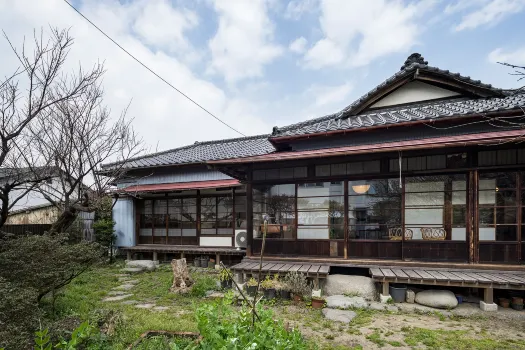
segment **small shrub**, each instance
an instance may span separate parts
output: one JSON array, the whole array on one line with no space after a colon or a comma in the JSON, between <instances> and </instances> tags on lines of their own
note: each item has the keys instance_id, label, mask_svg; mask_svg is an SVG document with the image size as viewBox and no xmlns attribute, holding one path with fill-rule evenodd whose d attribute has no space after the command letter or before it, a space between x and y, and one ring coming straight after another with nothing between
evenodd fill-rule
<instances>
[{"instance_id":1,"label":"small shrub","mask_svg":"<svg viewBox=\"0 0 525 350\"><path fill-rule=\"evenodd\" d=\"M246 285L251 287L256 286L257 286L257 280L253 277L251 277L246 283Z\"/></svg>"},{"instance_id":2,"label":"small shrub","mask_svg":"<svg viewBox=\"0 0 525 350\"><path fill-rule=\"evenodd\" d=\"M264 289L270 289L275 287L275 283L274 282L268 274L265 279L261 282L261 287Z\"/></svg>"},{"instance_id":3,"label":"small shrub","mask_svg":"<svg viewBox=\"0 0 525 350\"><path fill-rule=\"evenodd\" d=\"M305 296L311 294L311 289L308 284L306 276L304 274L294 271L295 272L290 272L286 274L285 279L285 283L287 287L290 291L296 295Z\"/></svg>"},{"instance_id":4,"label":"small shrub","mask_svg":"<svg viewBox=\"0 0 525 350\"><path fill-rule=\"evenodd\" d=\"M221 268L219 275L219 279L221 282L226 281L230 281L231 279L231 270L227 268Z\"/></svg>"},{"instance_id":5,"label":"small shrub","mask_svg":"<svg viewBox=\"0 0 525 350\"><path fill-rule=\"evenodd\" d=\"M215 290L217 286L216 284L216 280L213 278L209 276L203 276L198 278L197 278L195 282L192 287L190 294L192 296L198 297L202 297L206 296L206 292L211 290Z\"/></svg>"},{"instance_id":6,"label":"small shrub","mask_svg":"<svg viewBox=\"0 0 525 350\"><path fill-rule=\"evenodd\" d=\"M266 350L275 349L285 349L304 350L309 349L301 334L296 330L288 331L284 326L282 321L275 321L273 313L270 309L266 310L259 304L257 311L259 318L252 328L252 315L250 309L244 308L237 312L220 301L213 304L205 304L196 309L196 318L199 331L203 339L196 349L262 349Z\"/></svg>"}]
</instances>

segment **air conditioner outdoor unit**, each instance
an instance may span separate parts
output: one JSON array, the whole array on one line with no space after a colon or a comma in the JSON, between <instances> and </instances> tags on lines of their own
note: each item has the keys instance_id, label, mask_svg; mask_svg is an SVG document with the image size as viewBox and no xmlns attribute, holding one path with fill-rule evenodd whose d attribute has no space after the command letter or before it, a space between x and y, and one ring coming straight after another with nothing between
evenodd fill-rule
<instances>
[{"instance_id":1,"label":"air conditioner outdoor unit","mask_svg":"<svg viewBox=\"0 0 525 350\"><path fill-rule=\"evenodd\" d=\"M235 230L235 247L238 249L247 247L247 234L246 230Z\"/></svg>"}]
</instances>

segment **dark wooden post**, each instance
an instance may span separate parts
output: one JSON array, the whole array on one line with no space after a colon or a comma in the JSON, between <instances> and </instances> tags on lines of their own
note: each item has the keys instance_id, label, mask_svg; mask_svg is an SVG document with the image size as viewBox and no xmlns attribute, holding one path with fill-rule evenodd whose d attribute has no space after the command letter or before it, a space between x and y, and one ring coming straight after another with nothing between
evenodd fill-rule
<instances>
[{"instance_id":1,"label":"dark wooden post","mask_svg":"<svg viewBox=\"0 0 525 350\"><path fill-rule=\"evenodd\" d=\"M197 245L201 246L200 245L201 225L201 199L200 190L197 190L196 207L196 229ZM182 229L181 232L181 244L183 239L182 234Z\"/></svg>"},{"instance_id":2,"label":"dark wooden post","mask_svg":"<svg viewBox=\"0 0 525 350\"><path fill-rule=\"evenodd\" d=\"M133 199L133 206L135 217L136 222L135 223L135 234L134 232L135 240L134 245L138 245L139 243L140 235L139 237L140 230L140 226L141 222L140 217L141 208L139 208L139 205L143 205L143 201L138 201L140 200Z\"/></svg>"},{"instance_id":3,"label":"dark wooden post","mask_svg":"<svg viewBox=\"0 0 525 350\"><path fill-rule=\"evenodd\" d=\"M522 246L521 241L523 222L522 210L518 210L517 215L517 222L518 226L517 226L518 258L518 264L522 259ZM525 190L521 185L523 180L521 172L517 172L516 177L516 190L517 188L516 195L516 202L519 206L523 202L522 195L522 191Z\"/></svg>"},{"instance_id":4,"label":"dark wooden post","mask_svg":"<svg viewBox=\"0 0 525 350\"><path fill-rule=\"evenodd\" d=\"M343 212L344 218L344 259L348 259L348 252L349 236L349 232L348 215L349 209L348 204L349 206L348 197L348 181L345 180L344 183L344 214Z\"/></svg>"},{"instance_id":5,"label":"dark wooden post","mask_svg":"<svg viewBox=\"0 0 525 350\"><path fill-rule=\"evenodd\" d=\"M246 256L252 256L253 238L253 201L252 178L252 171L251 167L248 171L248 182L246 186L246 206L247 228L247 241Z\"/></svg>"}]
</instances>

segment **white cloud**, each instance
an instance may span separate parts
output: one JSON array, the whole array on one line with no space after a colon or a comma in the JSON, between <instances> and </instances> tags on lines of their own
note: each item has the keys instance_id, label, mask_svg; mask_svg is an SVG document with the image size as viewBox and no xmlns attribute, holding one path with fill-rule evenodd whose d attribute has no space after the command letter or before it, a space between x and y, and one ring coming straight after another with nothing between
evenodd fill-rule
<instances>
[{"instance_id":1,"label":"white cloud","mask_svg":"<svg viewBox=\"0 0 525 350\"><path fill-rule=\"evenodd\" d=\"M307 40L303 37L302 36L291 42L289 46L289 50L295 53L304 53L306 50Z\"/></svg>"},{"instance_id":2,"label":"white cloud","mask_svg":"<svg viewBox=\"0 0 525 350\"><path fill-rule=\"evenodd\" d=\"M147 44L172 50L184 50L189 49L190 45L185 35L187 31L197 26L199 22L198 15L194 12L184 8L176 9L166 0L151 0L146 2L142 1L134 6L140 6L141 8L133 26L134 30Z\"/></svg>"},{"instance_id":3,"label":"white cloud","mask_svg":"<svg viewBox=\"0 0 525 350\"><path fill-rule=\"evenodd\" d=\"M287 5L284 15L285 18L295 20L299 20L303 14L307 13L311 13L317 10L319 6L319 0L291 0Z\"/></svg>"},{"instance_id":4,"label":"white cloud","mask_svg":"<svg viewBox=\"0 0 525 350\"><path fill-rule=\"evenodd\" d=\"M400 0L396 1L376 0L356 2L341 0L322 0L320 22L323 37L305 54L304 63L305 68L318 69L329 66L365 66L373 60L392 53L405 52L416 44L418 35L422 30L421 18L433 5L433 1L425 1L414 3L406 3Z\"/></svg>"},{"instance_id":5,"label":"white cloud","mask_svg":"<svg viewBox=\"0 0 525 350\"><path fill-rule=\"evenodd\" d=\"M467 1L463 4L458 3L447 7L449 12L455 12L467 9L471 11L463 15L459 24L453 28L457 31L460 31L470 29L474 29L481 26L486 25L492 26L500 22L507 17L513 14L520 12L525 9L525 0L479 0L477 1Z\"/></svg>"},{"instance_id":6,"label":"white cloud","mask_svg":"<svg viewBox=\"0 0 525 350\"><path fill-rule=\"evenodd\" d=\"M488 56L488 60L493 63L497 63L499 62L512 64L517 65L525 65L525 47L524 47L511 51L505 51L500 48L498 48L490 52Z\"/></svg>"},{"instance_id":7,"label":"white cloud","mask_svg":"<svg viewBox=\"0 0 525 350\"><path fill-rule=\"evenodd\" d=\"M50 23L61 28L71 28L70 32L75 41L67 61L66 70L74 69L79 63L86 68L99 61L105 61L106 74L102 83L105 93L105 102L116 117L132 101L127 116L134 119L133 124L148 146L154 147L158 144L159 150L171 148L199 141L239 136L184 98L134 61L60 0L35 1L29 0L0 0L0 23L14 44L20 46L25 35L28 43L34 29L46 31ZM271 130L271 126L262 120L256 102L242 98L224 90L212 82L198 77L186 63L170 52L163 50L162 46L146 45L133 34L133 24L139 13L137 3L87 0L76 4L77 8L130 52L163 77L219 117L247 135L260 134ZM17 68L18 64L4 39L0 37L0 76L5 76ZM171 28L165 28L169 33Z\"/></svg>"},{"instance_id":8,"label":"white cloud","mask_svg":"<svg viewBox=\"0 0 525 350\"><path fill-rule=\"evenodd\" d=\"M208 42L212 57L209 67L209 72L222 74L227 82L231 84L247 78L255 78L263 76L263 67L270 63L284 52L283 48L273 42L274 24L268 16L266 1L262 0L243 1L245 0L226 1L214 0L214 7L218 16L219 25L216 35Z\"/></svg>"},{"instance_id":9,"label":"white cloud","mask_svg":"<svg viewBox=\"0 0 525 350\"><path fill-rule=\"evenodd\" d=\"M348 102L348 98L350 94L353 89L353 85L349 82L347 82L341 85L332 86L312 85L307 91L307 95L315 100L315 106L318 107L340 105L343 101L345 106L349 104Z\"/></svg>"}]
</instances>

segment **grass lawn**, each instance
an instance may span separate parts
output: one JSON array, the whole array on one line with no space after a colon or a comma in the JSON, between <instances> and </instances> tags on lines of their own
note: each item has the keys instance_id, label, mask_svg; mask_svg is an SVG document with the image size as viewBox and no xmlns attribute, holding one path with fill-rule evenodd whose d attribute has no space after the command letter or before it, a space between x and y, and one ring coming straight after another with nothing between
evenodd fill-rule
<instances>
[{"instance_id":1,"label":"grass lawn","mask_svg":"<svg viewBox=\"0 0 525 350\"><path fill-rule=\"evenodd\" d=\"M143 333L149 330L182 331L197 332L194 311L196 306L210 300L203 298L207 290L216 288L217 275L214 271L202 269L191 273L196 283L191 294L185 296L168 292L172 282L172 274L170 265L162 265L155 272L132 275L132 279L137 280L135 287L128 291L132 296L121 301L109 302L102 301L113 288L124 283L116 276L124 265L120 262L110 266L96 267L77 278L57 295L54 310L50 299L44 299L45 325L57 332L72 328L86 319L97 325L104 333L91 349L125 349ZM355 310L359 315L348 325L325 320L320 310L315 310L304 304L298 305L286 301L266 302L267 307L272 308L276 316L300 331L308 339L312 349L448 349L525 349L525 338L521 337L525 321L476 318L450 319L437 314L426 315L382 312L366 310ZM169 340L163 337L156 337L141 345L140 349L170 349ZM122 303L129 300L144 304L148 303L158 307L167 307L168 310L142 309L133 304Z\"/></svg>"}]
</instances>

